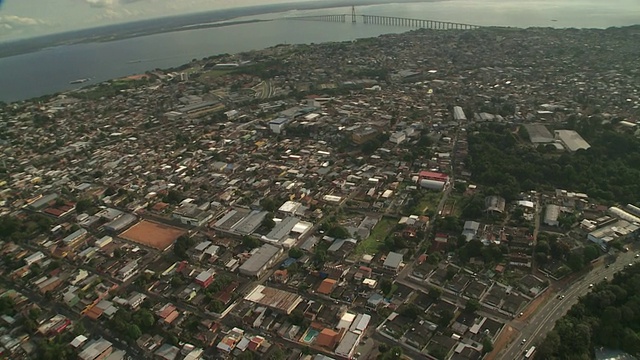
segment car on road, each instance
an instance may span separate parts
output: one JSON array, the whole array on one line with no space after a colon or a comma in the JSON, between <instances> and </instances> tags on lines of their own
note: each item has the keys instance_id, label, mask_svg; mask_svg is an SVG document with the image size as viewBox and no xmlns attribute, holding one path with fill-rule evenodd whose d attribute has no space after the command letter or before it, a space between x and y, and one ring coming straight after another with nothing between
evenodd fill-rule
<instances>
[{"instance_id":1,"label":"car on road","mask_svg":"<svg viewBox=\"0 0 640 360\"><path fill-rule=\"evenodd\" d=\"M526 338L523 338L521 342L521 345L524 345L526 342Z\"/></svg>"},{"instance_id":2,"label":"car on road","mask_svg":"<svg viewBox=\"0 0 640 360\"><path fill-rule=\"evenodd\" d=\"M589 288L592 288L594 286L591 282L591 284L589 284Z\"/></svg>"},{"instance_id":3,"label":"car on road","mask_svg":"<svg viewBox=\"0 0 640 360\"><path fill-rule=\"evenodd\" d=\"M559 295L556 297L560 300L564 299L565 297L565 295Z\"/></svg>"},{"instance_id":4,"label":"car on road","mask_svg":"<svg viewBox=\"0 0 640 360\"><path fill-rule=\"evenodd\" d=\"M640 254L636 254L635 257L636 258L640 258Z\"/></svg>"},{"instance_id":5,"label":"car on road","mask_svg":"<svg viewBox=\"0 0 640 360\"><path fill-rule=\"evenodd\" d=\"M604 266L606 267L604 268L608 268L612 265L608 264Z\"/></svg>"}]
</instances>

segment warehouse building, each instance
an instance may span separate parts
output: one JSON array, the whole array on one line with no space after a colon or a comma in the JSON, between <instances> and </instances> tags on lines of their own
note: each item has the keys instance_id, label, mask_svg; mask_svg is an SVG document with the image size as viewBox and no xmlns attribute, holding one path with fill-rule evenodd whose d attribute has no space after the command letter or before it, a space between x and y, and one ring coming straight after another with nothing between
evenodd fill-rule
<instances>
[{"instance_id":1,"label":"warehouse building","mask_svg":"<svg viewBox=\"0 0 640 360\"><path fill-rule=\"evenodd\" d=\"M555 130L555 139L560 141L563 145L568 151L574 152L581 149L585 150L590 148L590 146L576 131L570 130Z\"/></svg>"},{"instance_id":2,"label":"warehouse building","mask_svg":"<svg viewBox=\"0 0 640 360\"><path fill-rule=\"evenodd\" d=\"M453 109L453 114L454 120L459 121L466 121L467 119L462 107L458 106L455 106Z\"/></svg>"},{"instance_id":3,"label":"warehouse building","mask_svg":"<svg viewBox=\"0 0 640 360\"><path fill-rule=\"evenodd\" d=\"M529 136L530 141L534 144L549 143L554 141L554 137L544 125L540 124L525 124L524 126Z\"/></svg>"},{"instance_id":4,"label":"warehouse building","mask_svg":"<svg viewBox=\"0 0 640 360\"><path fill-rule=\"evenodd\" d=\"M124 214L116 219L104 225L104 230L114 233L119 232L125 229L134 223L137 219L136 215L128 214Z\"/></svg>"},{"instance_id":5,"label":"warehouse building","mask_svg":"<svg viewBox=\"0 0 640 360\"><path fill-rule=\"evenodd\" d=\"M597 244L604 250L608 250L610 243L617 239L622 239L635 236L639 233L640 226L636 224L633 224L625 220L620 220L597 229L588 234L587 239Z\"/></svg>"},{"instance_id":6,"label":"warehouse building","mask_svg":"<svg viewBox=\"0 0 640 360\"><path fill-rule=\"evenodd\" d=\"M286 291L264 286L265 285L257 285L245 298L245 300L276 310L288 315L303 301L302 297L300 295Z\"/></svg>"},{"instance_id":7,"label":"warehouse building","mask_svg":"<svg viewBox=\"0 0 640 360\"><path fill-rule=\"evenodd\" d=\"M272 265L278 260L279 256L283 252L282 248L269 244L265 244L255 251L252 256L239 267L240 274L253 277L259 277Z\"/></svg>"}]
</instances>

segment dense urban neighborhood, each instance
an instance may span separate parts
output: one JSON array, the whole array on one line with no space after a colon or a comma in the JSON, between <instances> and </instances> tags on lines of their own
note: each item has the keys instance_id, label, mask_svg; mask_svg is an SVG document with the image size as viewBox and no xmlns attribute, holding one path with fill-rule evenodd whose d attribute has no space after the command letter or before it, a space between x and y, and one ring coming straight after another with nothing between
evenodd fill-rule
<instances>
[{"instance_id":1,"label":"dense urban neighborhood","mask_svg":"<svg viewBox=\"0 0 640 360\"><path fill-rule=\"evenodd\" d=\"M194 359L442 359L463 360L550 358L564 359L577 348L586 360L614 352L640 356L637 310L640 215L640 71L638 67L640 27L599 30L482 28L474 30L424 30L341 43L278 46L264 50L198 59L174 69L158 69L65 93L0 106L0 343L3 359ZM598 316L626 321L622 325L594 319Z\"/></svg>"}]
</instances>

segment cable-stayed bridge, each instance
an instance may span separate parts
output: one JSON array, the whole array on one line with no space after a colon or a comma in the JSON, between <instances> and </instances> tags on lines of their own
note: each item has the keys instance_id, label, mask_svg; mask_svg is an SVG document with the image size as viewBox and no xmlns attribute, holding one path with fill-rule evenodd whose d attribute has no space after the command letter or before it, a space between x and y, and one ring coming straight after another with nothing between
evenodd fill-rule
<instances>
[{"instance_id":1,"label":"cable-stayed bridge","mask_svg":"<svg viewBox=\"0 0 640 360\"><path fill-rule=\"evenodd\" d=\"M396 17L390 16L368 15L357 15L353 6L351 14L339 14L313 15L293 17L286 17L281 19L286 20L316 21L327 22L340 22L345 23L349 20L353 23L394 26L400 27L423 28L441 30L452 30L457 29L466 30L479 29L481 26L469 24L431 20Z\"/></svg>"}]
</instances>

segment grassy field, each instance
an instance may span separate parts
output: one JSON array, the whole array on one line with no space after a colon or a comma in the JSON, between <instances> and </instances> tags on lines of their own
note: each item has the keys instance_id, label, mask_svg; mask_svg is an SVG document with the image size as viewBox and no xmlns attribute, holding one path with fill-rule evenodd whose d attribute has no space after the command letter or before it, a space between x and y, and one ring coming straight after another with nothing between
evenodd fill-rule
<instances>
[{"instance_id":1,"label":"grassy field","mask_svg":"<svg viewBox=\"0 0 640 360\"><path fill-rule=\"evenodd\" d=\"M376 224L369 237L359 242L354 251L354 255L359 257L365 254L374 255L378 252L384 241L397 223L397 219L384 217Z\"/></svg>"},{"instance_id":2,"label":"grassy field","mask_svg":"<svg viewBox=\"0 0 640 360\"><path fill-rule=\"evenodd\" d=\"M443 192L431 191L423 191L421 194L421 198L417 205L416 205L414 209L415 215L421 215L425 214L429 210L433 210L435 211L442 196Z\"/></svg>"},{"instance_id":3,"label":"grassy field","mask_svg":"<svg viewBox=\"0 0 640 360\"><path fill-rule=\"evenodd\" d=\"M198 80L206 83L213 80L218 77L223 76L230 73L232 71L230 70L213 69L205 72L200 76Z\"/></svg>"}]
</instances>

